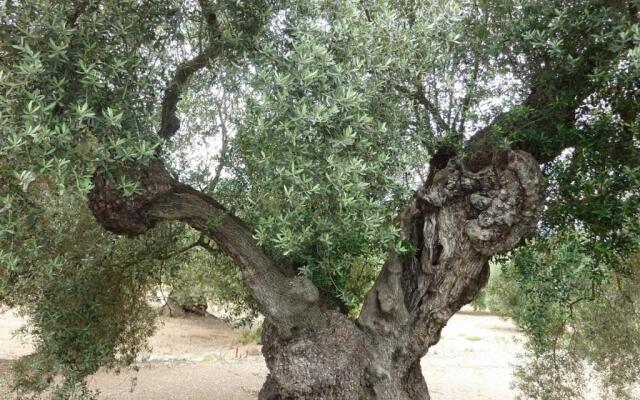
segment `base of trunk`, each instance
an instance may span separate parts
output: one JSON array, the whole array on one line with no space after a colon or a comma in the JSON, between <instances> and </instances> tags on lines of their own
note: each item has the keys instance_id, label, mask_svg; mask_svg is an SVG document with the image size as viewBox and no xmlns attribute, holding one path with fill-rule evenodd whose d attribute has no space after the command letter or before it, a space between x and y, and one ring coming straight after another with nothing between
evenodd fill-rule
<instances>
[{"instance_id":1,"label":"base of trunk","mask_svg":"<svg viewBox=\"0 0 640 400\"><path fill-rule=\"evenodd\" d=\"M397 368L389 364L387 356L375 356L373 341L359 329L356 325L341 314L328 312L322 329L293 332L285 338L273 325L265 322L262 341L263 345L262 351L270 372L259 396L259 400L423 400L429 400L428 390L420 369L419 359L407 368L402 367L407 364L402 360L397 361Z\"/></svg>"},{"instance_id":2,"label":"base of trunk","mask_svg":"<svg viewBox=\"0 0 640 400\"><path fill-rule=\"evenodd\" d=\"M259 395L259 400L328 399L358 399L365 384L365 365L367 351L365 337L353 323L342 315L337 313L326 313L324 323L320 324L322 328L312 330L308 329L292 332L285 338L276 327L266 322L263 329L262 350L270 373L264 386Z\"/></svg>"}]
</instances>

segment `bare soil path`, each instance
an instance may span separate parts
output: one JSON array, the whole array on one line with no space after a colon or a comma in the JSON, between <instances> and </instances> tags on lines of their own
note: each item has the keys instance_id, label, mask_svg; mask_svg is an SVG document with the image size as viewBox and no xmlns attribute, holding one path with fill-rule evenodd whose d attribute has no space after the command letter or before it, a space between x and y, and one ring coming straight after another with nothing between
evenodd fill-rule
<instances>
[{"instance_id":1,"label":"bare soil path","mask_svg":"<svg viewBox=\"0 0 640 400\"><path fill-rule=\"evenodd\" d=\"M218 319L197 317L161 318L162 324L151 341L152 352L143 356L137 373L126 371L118 375L101 371L90 380L91 387L101 391L100 400L246 400L255 399L267 373L258 345L252 344L244 345L240 343L241 331L232 329ZM442 340L422 361L422 366L434 400L513 400L516 396L510 389L512 366L520 349L521 336L512 324L490 315L467 313L460 313L452 318L443 332ZM0 399L12 399L7 390L8 368L12 360L33 350L31 343L12 336L12 331L20 327L24 321L12 312L0 313ZM131 386L134 376L138 384Z\"/></svg>"}]
</instances>

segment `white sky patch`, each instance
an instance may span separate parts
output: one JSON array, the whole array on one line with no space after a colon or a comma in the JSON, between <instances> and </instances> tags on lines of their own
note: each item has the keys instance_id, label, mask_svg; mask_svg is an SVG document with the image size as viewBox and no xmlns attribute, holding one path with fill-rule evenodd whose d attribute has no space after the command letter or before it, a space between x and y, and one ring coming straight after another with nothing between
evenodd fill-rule
<instances>
[{"instance_id":1,"label":"white sky patch","mask_svg":"<svg viewBox=\"0 0 640 400\"><path fill-rule=\"evenodd\" d=\"M180 174L181 179L206 187L217 174L220 163L224 161L223 149L225 139L228 145L235 135L236 129L231 120L239 107L228 105L234 100L215 84L210 88L200 93L189 92L191 108L185 109L185 103L179 107L178 117L181 121L181 127L172 140L173 150L170 156L170 163ZM230 176L223 168L220 172L222 178Z\"/></svg>"}]
</instances>

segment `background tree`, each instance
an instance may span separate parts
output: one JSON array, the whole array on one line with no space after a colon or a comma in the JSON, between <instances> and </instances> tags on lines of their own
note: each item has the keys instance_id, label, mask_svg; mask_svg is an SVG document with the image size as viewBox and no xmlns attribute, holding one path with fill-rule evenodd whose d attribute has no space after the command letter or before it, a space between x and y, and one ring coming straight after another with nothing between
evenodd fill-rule
<instances>
[{"instance_id":1,"label":"background tree","mask_svg":"<svg viewBox=\"0 0 640 400\"><path fill-rule=\"evenodd\" d=\"M241 2L124 0L76 1L7 0L2 5L0 39L0 222L2 296L44 322L32 329L43 341L36 356L26 360L25 387L42 391L57 373L68 377L58 392L62 397L99 366L129 364L151 330L143 300L161 260L201 246L232 259L255 306L265 317L263 350L270 372L259 398L429 399L419 362L453 314L476 296L488 279L490 258L525 244L513 257L517 278L540 295L540 305L551 297L567 311L585 292L570 279L564 289L538 276L548 261L558 266L546 270L562 275L585 265L594 298L611 290L608 277L633 278L636 273L624 260L637 246L639 157L637 106L639 51L638 3L634 1L352 1ZM223 148L212 173L205 168L180 172L182 153L206 154L218 134ZM90 222L81 241L72 229L89 212L61 213L68 204L85 204L106 233ZM106 279L113 284L104 301L91 302L76 289ZM580 237L579 255L569 267L563 248L554 238ZM543 345L550 331L546 320L527 317L532 337ZM84 325L110 324L91 341L76 337ZM45 310L51 291L61 303L78 306L71 313ZM546 388L524 386L531 395L547 399ZM123 299L138 299L128 316ZM628 381L608 380L616 388ZM522 239L533 235L539 238L527 244Z\"/></svg>"}]
</instances>

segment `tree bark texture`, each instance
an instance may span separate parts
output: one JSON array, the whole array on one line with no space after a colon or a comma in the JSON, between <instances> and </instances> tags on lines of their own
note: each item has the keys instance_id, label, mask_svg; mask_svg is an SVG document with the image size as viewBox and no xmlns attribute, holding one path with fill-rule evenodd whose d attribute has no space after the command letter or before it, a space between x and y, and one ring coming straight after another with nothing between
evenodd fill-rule
<instances>
[{"instance_id":1,"label":"tree bark texture","mask_svg":"<svg viewBox=\"0 0 640 400\"><path fill-rule=\"evenodd\" d=\"M107 229L120 234L139 235L165 219L181 221L206 234L239 264L245 282L266 319L263 340L263 351L270 373L259 396L260 400L312 399L365 400L429 400L428 389L420 369L420 361L430 347L439 341L441 331L451 316L465 304L470 302L487 281L489 272L488 261L492 255L510 250L537 225L541 204L541 176L537 161L525 151L512 150L477 154L464 160L453 157L440 164L433 163L429 178L399 218L401 230L415 250L409 254L390 254L366 300L356 322L323 304L315 286L307 278L286 276L257 245L248 226L228 212L214 199L179 182L169 174L159 161L128 175L137 180L144 190L143 194L128 198L122 197L112 177L96 173L90 207L98 222Z\"/></svg>"}]
</instances>

